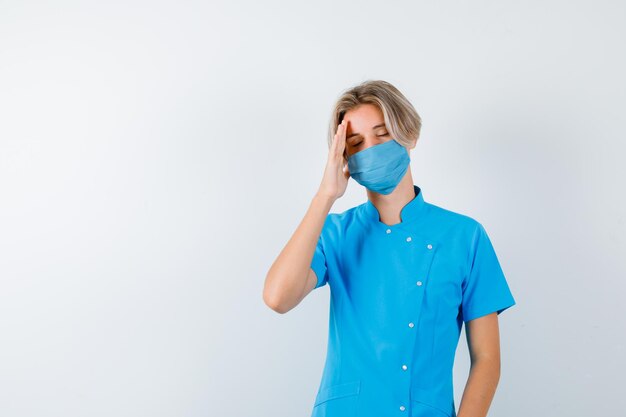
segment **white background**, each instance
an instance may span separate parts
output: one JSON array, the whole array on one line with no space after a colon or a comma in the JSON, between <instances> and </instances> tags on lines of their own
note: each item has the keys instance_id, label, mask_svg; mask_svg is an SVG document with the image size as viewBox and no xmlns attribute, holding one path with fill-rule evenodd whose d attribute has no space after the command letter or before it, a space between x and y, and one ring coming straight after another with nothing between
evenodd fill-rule
<instances>
[{"instance_id":1,"label":"white background","mask_svg":"<svg viewBox=\"0 0 626 417\"><path fill-rule=\"evenodd\" d=\"M77 416L309 416L326 355L329 288L319 288L288 314L276 314L262 302L265 273L302 218L320 182L327 157L326 130L332 104L342 90L366 79L385 79L409 97L423 119L422 135L411 155L412 174L426 201L479 219L491 236L517 304L500 316L502 376L489 413L494 416L586 416L623 414L626 358L623 299L626 279L625 166L626 55L624 51L626 5L621 1L292 2L122 1L0 1L0 415L4 417ZM470 364L463 332L455 361L455 395L458 407ZM339 212L365 201L366 191L351 179L346 193L330 211Z\"/></svg>"}]
</instances>

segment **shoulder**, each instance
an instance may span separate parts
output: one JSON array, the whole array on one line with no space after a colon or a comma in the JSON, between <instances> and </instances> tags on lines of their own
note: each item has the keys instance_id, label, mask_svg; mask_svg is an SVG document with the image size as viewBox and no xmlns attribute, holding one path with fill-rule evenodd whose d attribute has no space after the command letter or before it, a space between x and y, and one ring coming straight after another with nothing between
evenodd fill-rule
<instances>
[{"instance_id":1,"label":"shoulder","mask_svg":"<svg viewBox=\"0 0 626 417\"><path fill-rule=\"evenodd\" d=\"M491 239L483 223L476 218L465 213L456 212L433 204L429 204L429 222L438 229L437 236L441 242L446 242L446 246L453 249L457 253L464 256L469 265L478 253L487 253L494 250Z\"/></svg>"},{"instance_id":2,"label":"shoulder","mask_svg":"<svg viewBox=\"0 0 626 417\"><path fill-rule=\"evenodd\" d=\"M326 217L322 232L323 235L327 238L338 238L345 234L349 230L361 225L362 221L359 219L366 203L362 203L341 212L337 212L329 213Z\"/></svg>"},{"instance_id":3,"label":"shoulder","mask_svg":"<svg viewBox=\"0 0 626 417\"><path fill-rule=\"evenodd\" d=\"M466 213L451 210L432 203L427 202L429 222L439 229L441 232L446 233L460 234L466 237L472 237L482 228L482 224L475 218Z\"/></svg>"}]
</instances>

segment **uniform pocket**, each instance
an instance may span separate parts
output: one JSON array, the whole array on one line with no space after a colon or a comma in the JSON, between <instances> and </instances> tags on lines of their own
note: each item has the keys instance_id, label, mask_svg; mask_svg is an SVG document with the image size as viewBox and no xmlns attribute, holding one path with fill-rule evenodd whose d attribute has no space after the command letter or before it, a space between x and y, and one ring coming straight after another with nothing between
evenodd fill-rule
<instances>
[{"instance_id":1,"label":"uniform pocket","mask_svg":"<svg viewBox=\"0 0 626 417\"><path fill-rule=\"evenodd\" d=\"M411 392L412 410L411 417L451 417L452 412L447 401L441 400L437 393L417 387L412 387Z\"/></svg>"},{"instance_id":2,"label":"uniform pocket","mask_svg":"<svg viewBox=\"0 0 626 417\"><path fill-rule=\"evenodd\" d=\"M360 391L360 379L354 381L332 385L327 387L321 388L316 397L312 417L356 417L356 408Z\"/></svg>"}]
</instances>

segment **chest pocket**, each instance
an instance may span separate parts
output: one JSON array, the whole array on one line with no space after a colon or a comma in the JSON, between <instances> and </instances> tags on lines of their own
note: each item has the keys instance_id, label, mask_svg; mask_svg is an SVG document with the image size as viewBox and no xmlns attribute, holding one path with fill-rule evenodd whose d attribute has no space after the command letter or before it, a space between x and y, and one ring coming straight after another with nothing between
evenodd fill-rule
<instances>
[{"instance_id":1,"label":"chest pocket","mask_svg":"<svg viewBox=\"0 0 626 417\"><path fill-rule=\"evenodd\" d=\"M357 406L360 393L360 380L356 380L350 382L332 385L321 389L317 395L311 417L357 417Z\"/></svg>"}]
</instances>

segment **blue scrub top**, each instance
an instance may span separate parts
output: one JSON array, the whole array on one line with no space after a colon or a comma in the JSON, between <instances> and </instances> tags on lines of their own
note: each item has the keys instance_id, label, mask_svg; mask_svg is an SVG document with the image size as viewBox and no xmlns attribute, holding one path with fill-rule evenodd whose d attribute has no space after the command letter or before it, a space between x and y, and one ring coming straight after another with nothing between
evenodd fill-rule
<instances>
[{"instance_id":1,"label":"blue scrub top","mask_svg":"<svg viewBox=\"0 0 626 417\"><path fill-rule=\"evenodd\" d=\"M327 352L324 370L313 408L312 417L446 417L456 417L453 392L453 364L462 323L495 312L499 313L516 304L485 228L473 218L425 202L420 187L414 185L415 197L401 209L401 223L390 226L381 222L376 207L369 201L340 213L328 213L311 264L318 280L315 288L330 284L330 308Z\"/></svg>"}]
</instances>

